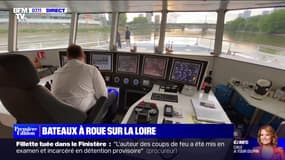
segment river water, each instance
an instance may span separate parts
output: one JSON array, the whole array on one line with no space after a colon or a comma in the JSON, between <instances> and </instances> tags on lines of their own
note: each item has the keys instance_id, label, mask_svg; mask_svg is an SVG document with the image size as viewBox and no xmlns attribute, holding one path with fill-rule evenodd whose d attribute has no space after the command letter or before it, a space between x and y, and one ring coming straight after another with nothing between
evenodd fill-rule
<instances>
[{"instance_id":1,"label":"river water","mask_svg":"<svg viewBox=\"0 0 285 160\"><path fill-rule=\"evenodd\" d=\"M224 32L222 52L226 53L233 52L250 54L263 53L285 56L285 35L269 35L265 34L243 33L234 33ZM165 47L172 45L173 48L179 48L179 46L191 47L192 46L198 46L206 49L203 51L212 51L214 48L214 44L215 30L209 30L205 33L202 33L201 30L188 30L175 29L166 31L165 43ZM68 33L45 33L37 32L35 33L27 33L19 35L18 41L19 49L31 49L46 48L67 47L68 43ZM78 34L77 41L78 44L82 44L84 48L90 48L94 49L98 48L103 49L108 49L109 38L109 34L102 34L90 31L92 32L82 32ZM153 48L158 45L159 36L159 32L154 32L142 33L138 31L132 31L131 38L131 43L137 45L139 49L141 44L141 48L146 47L140 51L146 51L153 52ZM0 50L7 50L8 34L6 33L0 33ZM121 35L121 39L124 48L124 35ZM187 52L189 50L184 50Z\"/></svg>"},{"instance_id":2,"label":"river water","mask_svg":"<svg viewBox=\"0 0 285 160\"><path fill-rule=\"evenodd\" d=\"M285 35L260 34L243 32L235 33L224 32L223 41L223 52L227 52L229 50L233 52L249 53L262 52L271 54L284 55L285 57ZM166 33L165 44L173 44L174 47L179 44L192 45L196 45L212 49L214 48L215 32L214 30L203 33L199 30L193 31L172 30ZM133 43L137 43L140 41L150 41L154 43L158 41L158 36L154 39L154 32L150 32L152 33L142 35L136 34L132 36Z\"/></svg>"}]
</instances>

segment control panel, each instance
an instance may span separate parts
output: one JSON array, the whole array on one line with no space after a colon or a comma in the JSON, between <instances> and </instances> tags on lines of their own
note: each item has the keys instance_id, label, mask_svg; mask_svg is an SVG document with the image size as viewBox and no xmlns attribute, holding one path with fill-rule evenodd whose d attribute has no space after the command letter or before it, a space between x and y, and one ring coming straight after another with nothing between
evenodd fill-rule
<instances>
[{"instance_id":1,"label":"control panel","mask_svg":"<svg viewBox=\"0 0 285 160\"><path fill-rule=\"evenodd\" d=\"M128 85L130 80L128 79L130 78L125 78L124 77L123 82L124 85Z\"/></svg>"},{"instance_id":2,"label":"control panel","mask_svg":"<svg viewBox=\"0 0 285 160\"><path fill-rule=\"evenodd\" d=\"M141 101L134 109L128 121L128 123L133 123L146 124L153 123L151 124L156 124L157 122L159 112L157 107L156 103Z\"/></svg>"},{"instance_id":3,"label":"control panel","mask_svg":"<svg viewBox=\"0 0 285 160\"><path fill-rule=\"evenodd\" d=\"M135 79L137 78L133 79L133 84L134 86L138 86L140 81L138 80L140 79Z\"/></svg>"},{"instance_id":4,"label":"control panel","mask_svg":"<svg viewBox=\"0 0 285 160\"><path fill-rule=\"evenodd\" d=\"M114 78L114 82L115 84L119 84L120 82L120 77L119 76L115 76Z\"/></svg>"},{"instance_id":5,"label":"control panel","mask_svg":"<svg viewBox=\"0 0 285 160\"><path fill-rule=\"evenodd\" d=\"M176 95L165 94L157 93L152 93L151 99L153 100L164 101L170 102L174 102L178 103L178 96Z\"/></svg>"}]
</instances>

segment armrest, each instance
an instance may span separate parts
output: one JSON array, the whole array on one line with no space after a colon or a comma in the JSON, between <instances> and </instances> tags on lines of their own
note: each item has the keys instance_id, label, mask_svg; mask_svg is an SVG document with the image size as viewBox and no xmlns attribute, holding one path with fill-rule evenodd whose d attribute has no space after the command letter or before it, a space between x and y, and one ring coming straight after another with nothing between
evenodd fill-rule
<instances>
[{"instance_id":1,"label":"armrest","mask_svg":"<svg viewBox=\"0 0 285 160\"><path fill-rule=\"evenodd\" d=\"M104 119L104 122L107 123L112 123L112 121L114 118L118 110L119 106L117 103L117 99L118 97L113 93L112 93L108 95L108 99L106 101L106 105L105 105L108 109L108 111Z\"/></svg>"},{"instance_id":2,"label":"armrest","mask_svg":"<svg viewBox=\"0 0 285 160\"><path fill-rule=\"evenodd\" d=\"M106 115L108 111L108 109L105 105L105 103L107 99L107 98L103 96L99 98L96 102L96 103L91 109L88 115L87 114L87 119L83 122L86 123L101 123L104 118Z\"/></svg>"}]
</instances>

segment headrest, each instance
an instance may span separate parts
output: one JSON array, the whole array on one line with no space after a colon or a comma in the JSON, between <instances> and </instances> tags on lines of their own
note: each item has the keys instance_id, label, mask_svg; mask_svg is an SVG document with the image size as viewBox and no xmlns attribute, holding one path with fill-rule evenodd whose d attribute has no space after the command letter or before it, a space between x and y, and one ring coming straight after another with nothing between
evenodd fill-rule
<instances>
[{"instance_id":1,"label":"headrest","mask_svg":"<svg viewBox=\"0 0 285 160\"><path fill-rule=\"evenodd\" d=\"M39 77L35 68L31 62L27 57L23 55L13 54L0 54L0 87L6 86L7 87L12 87L21 88L25 89L33 87L40 81Z\"/></svg>"}]
</instances>

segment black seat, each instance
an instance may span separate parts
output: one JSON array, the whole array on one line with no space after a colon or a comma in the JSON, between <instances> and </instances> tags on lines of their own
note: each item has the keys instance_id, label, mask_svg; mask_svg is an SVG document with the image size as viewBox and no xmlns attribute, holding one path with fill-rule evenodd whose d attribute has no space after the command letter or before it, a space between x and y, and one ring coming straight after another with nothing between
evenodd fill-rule
<instances>
[{"instance_id":1,"label":"black seat","mask_svg":"<svg viewBox=\"0 0 285 160\"><path fill-rule=\"evenodd\" d=\"M276 132L279 139L280 138L285 138L285 121L284 121L282 122L281 122Z\"/></svg>"},{"instance_id":2,"label":"black seat","mask_svg":"<svg viewBox=\"0 0 285 160\"><path fill-rule=\"evenodd\" d=\"M107 111L106 115L103 120L104 123L114 123L114 119L117 114L119 107L118 103L117 102L118 98L116 94L114 93L110 93L108 96L108 98L105 103L106 108L108 108L108 113Z\"/></svg>"},{"instance_id":3,"label":"black seat","mask_svg":"<svg viewBox=\"0 0 285 160\"><path fill-rule=\"evenodd\" d=\"M48 91L45 87L38 85L40 80L36 70L30 60L26 57L22 55L12 54L2 54L0 57L0 98L2 102L5 107L16 119L18 123L100 123L103 119L107 113L108 108L104 107L106 103L106 97L100 97L91 111L88 115L64 103L59 100Z\"/></svg>"}]
</instances>

